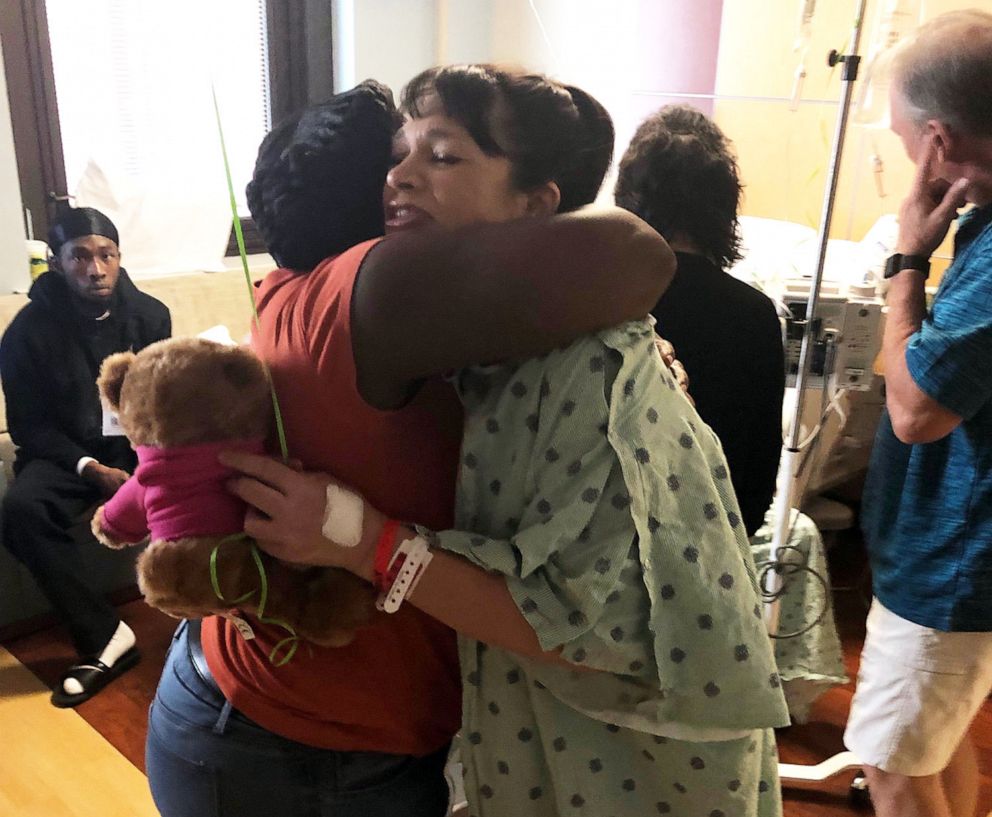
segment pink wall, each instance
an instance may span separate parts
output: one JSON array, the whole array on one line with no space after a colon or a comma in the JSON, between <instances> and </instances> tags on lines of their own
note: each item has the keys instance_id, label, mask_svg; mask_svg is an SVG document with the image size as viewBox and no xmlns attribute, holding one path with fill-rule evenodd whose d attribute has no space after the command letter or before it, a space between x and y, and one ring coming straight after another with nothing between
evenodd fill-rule
<instances>
[{"instance_id":1,"label":"pink wall","mask_svg":"<svg viewBox=\"0 0 992 817\"><path fill-rule=\"evenodd\" d=\"M635 75L640 80L634 91L661 93L662 97L646 96L637 98L637 108L644 102L644 114L675 101L685 101L712 115L713 107L711 100L679 99L680 94L713 94L715 86L723 0L640 0Z\"/></svg>"}]
</instances>

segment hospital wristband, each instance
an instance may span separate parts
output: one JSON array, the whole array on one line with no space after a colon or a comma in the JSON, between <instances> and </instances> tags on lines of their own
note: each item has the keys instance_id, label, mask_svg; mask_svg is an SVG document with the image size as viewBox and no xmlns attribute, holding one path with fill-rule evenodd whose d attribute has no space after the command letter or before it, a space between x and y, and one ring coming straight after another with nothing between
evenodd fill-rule
<instances>
[{"instance_id":1,"label":"hospital wristband","mask_svg":"<svg viewBox=\"0 0 992 817\"><path fill-rule=\"evenodd\" d=\"M389 563L386 572L389 586L378 595L375 608L386 613L394 613L412 594L433 557L426 539L418 535L413 538L405 540L400 544Z\"/></svg>"},{"instance_id":2,"label":"hospital wristband","mask_svg":"<svg viewBox=\"0 0 992 817\"><path fill-rule=\"evenodd\" d=\"M389 565L394 553L396 536L400 523L397 519L387 519L384 523L374 552L373 571L373 585L381 592L387 590L389 585L388 575Z\"/></svg>"}]
</instances>

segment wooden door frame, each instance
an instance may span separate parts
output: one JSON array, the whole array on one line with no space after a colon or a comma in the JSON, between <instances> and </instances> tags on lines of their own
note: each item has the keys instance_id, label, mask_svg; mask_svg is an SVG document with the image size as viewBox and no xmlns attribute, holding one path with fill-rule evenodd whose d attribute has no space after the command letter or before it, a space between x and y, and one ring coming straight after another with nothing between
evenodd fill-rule
<instances>
[{"instance_id":1,"label":"wooden door frame","mask_svg":"<svg viewBox=\"0 0 992 817\"><path fill-rule=\"evenodd\" d=\"M14 143L23 206L30 211L35 237L45 239L50 219L56 214L57 197L65 197L67 190L45 0L0 0L0 32Z\"/></svg>"}]
</instances>

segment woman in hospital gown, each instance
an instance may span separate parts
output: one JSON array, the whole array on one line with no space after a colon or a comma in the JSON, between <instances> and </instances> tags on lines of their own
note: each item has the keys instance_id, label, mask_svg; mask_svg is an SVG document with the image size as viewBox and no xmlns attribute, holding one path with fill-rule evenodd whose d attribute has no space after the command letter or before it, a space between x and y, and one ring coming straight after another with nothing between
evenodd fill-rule
<instances>
[{"instance_id":1,"label":"woman in hospital gown","mask_svg":"<svg viewBox=\"0 0 992 817\"><path fill-rule=\"evenodd\" d=\"M458 485L456 526L467 532L426 532L436 545L506 577L508 589L545 650L557 650L575 669L530 659L460 636L464 707L461 745L471 814L481 817L658 814L740 817L778 815L781 808L773 727L787 725L788 717L761 613L754 568L720 444L680 391L654 349L654 328L645 320L581 340L566 349L523 364L468 368L455 379L467 415Z\"/></svg>"}]
</instances>

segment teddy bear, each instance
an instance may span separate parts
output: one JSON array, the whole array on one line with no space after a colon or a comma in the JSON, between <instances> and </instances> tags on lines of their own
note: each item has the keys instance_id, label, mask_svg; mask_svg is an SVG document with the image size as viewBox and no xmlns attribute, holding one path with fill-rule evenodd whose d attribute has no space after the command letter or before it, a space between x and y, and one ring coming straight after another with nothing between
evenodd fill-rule
<instances>
[{"instance_id":1,"label":"teddy bear","mask_svg":"<svg viewBox=\"0 0 992 817\"><path fill-rule=\"evenodd\" d=\"M242 534L245 504L225 489L225 481L235 474L216 459L224 449L261 453L272 429L274 413L268 375L260 359L248 349L195 338L175 338L154 343L140 351L114 354L103 362L97 384L102 399L117 416L120 427L139 455L135 474L93 515L92 529L99 542L116 549L151 539L137 561L138 585L148 604L176 617L199 618L214 614L233 616L244 634L242 612L257 615L263 584L256 557L260 558L267 588L262 621L277 622L294 636L325 646L342 646L352 641L355 629L370 620L374 599L372 587L343 569L290 565L264 553Z\"/></svg>"}]
</instances>

